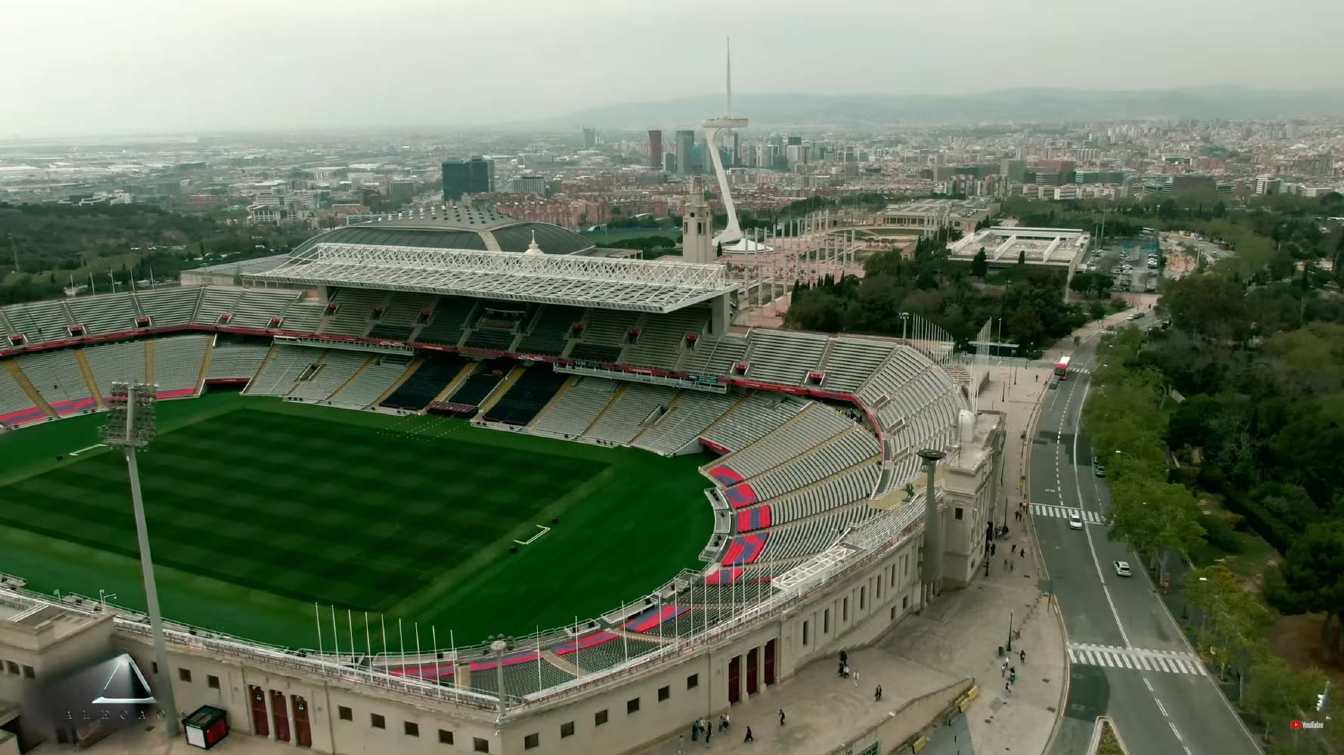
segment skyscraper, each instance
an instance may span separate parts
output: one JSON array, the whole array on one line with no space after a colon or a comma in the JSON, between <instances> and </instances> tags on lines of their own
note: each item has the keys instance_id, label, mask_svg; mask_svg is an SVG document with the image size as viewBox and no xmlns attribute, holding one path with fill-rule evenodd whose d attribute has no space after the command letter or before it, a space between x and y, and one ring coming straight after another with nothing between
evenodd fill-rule
<instances>
[{"instance_id":1,"label":"skyscraper","mask_svg":"<svg viewBox=\"0 0 1344 755\"><path fill-rule=\"evenodd\" d=\"M587 127L583 129L584 145L586 149L591 149L595 147L597 133L595 128Z\"/></svg>"},{"instance_id":2,"label":"skyscraper","mask_svg":"<svg viewBox=\"0 0 1344 755\"><path fill-rule=\"evenodd\" d=\"M676 150L679 174L690 175L700 172L698 162L694 159L695 135L694 130L677 130L676 135Z\"/></svg>"},{"instance_id":3,"label":"skyscraper","mask_svg":"<svg viewBox=\"0 0 1344 755\"><path fill-rule=\"evenodd\" d=\"M659 169L663 169L663 158L662 131L658 129L649 129L648 134L649 164L651 168Z\"/></svg>"},{"instance_id":4,"label":"skyscraper","mask_svg":"<svg viewBox=\"0 0 1344 755\"><path fill-rule=\"evenodd\" d=\"M442 177L443 199L454 202L464 194L489 192L494 190L494 162L479 156L475 156L467 160L459 159L443 161L442 166Z\"/></svg>"}]
</instances>

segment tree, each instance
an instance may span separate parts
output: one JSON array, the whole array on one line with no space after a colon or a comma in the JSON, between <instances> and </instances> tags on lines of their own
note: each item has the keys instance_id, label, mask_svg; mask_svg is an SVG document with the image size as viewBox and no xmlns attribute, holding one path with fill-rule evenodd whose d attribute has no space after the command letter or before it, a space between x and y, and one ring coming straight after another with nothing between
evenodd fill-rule
<instances>
[{"instance_id":1,"label":"tree","mask_svg":"<svg viewBox=\"0 0 1344 755\"><path fill-rule=\"evenodd\" d=\"M1185 553L1198 543L1203 534L1203 529L1199 522L1199 510L1192 493L1182 485L1159 481L1148 476L1131 474L1117 481L1113 489L1114 502L1109 522L1113 536L1147 557L1149 562L1157 567L1160 580L1165 581L1167 574L1167 559L1171 552Z\"/></svg>"},{"instance_id":2,"label":"tree","mask_svg":"<svg viewBox=\"0 0 1344 755\"><path fill-rule=\"evenodd\" d=\"M1333 656L1341 651L1341 628L1344 624L1344 521L1335 520L1328 523L1307 528L1289 549L1283 565L1283 589L1271 595L1280 609L1290 613L1324 612L1325 618L1322 627L1322 643Z\"/></svg>"},{"instance_id":3,"label":"tree","mask_svg":"<svg viewBox=\"0 0 1344 755\"><path fill-rule=\"evenodd\" d=\"M988 265L986 251L982 246L972 260L970 269L973 276L981 278L985 278L988 271Z\"/></svg>"},{"instance_id":4,"label":"tree","mask_svg":"<svg viewBox=\"0 0 1344 755\"><path fill-rule=\"evenodd\" d=\"M1324 687L1325 677L1318 669L1295 670L1283 658L1267 654L1250 667L1248 682L1243 699L1244 707L1262 722L1266 738L1273 731L1288 731L1290 722L1301 717L1303 712L1313 710L1315 706L1315 696Z\"/></svg>"},{"instance_id":5,"label":"tree","mask_svg":"<svg viewBox=\"0 0 1344 755\"><path fill-rule=\"evenodd\" d=\"M1240 667L1239 679L1244 682L1246 670L1261 651L1262 638L1273 623L1273 616L1256 595L1246 590L1236 575L1223 565L1216 565L1192 571L1188 577L1186 593L1189 604L1198 614L1199 625L1196 637L1200 650L1218 660L1220 677L1225 676L1229 663Z\"/></svg>"}]
</instances>

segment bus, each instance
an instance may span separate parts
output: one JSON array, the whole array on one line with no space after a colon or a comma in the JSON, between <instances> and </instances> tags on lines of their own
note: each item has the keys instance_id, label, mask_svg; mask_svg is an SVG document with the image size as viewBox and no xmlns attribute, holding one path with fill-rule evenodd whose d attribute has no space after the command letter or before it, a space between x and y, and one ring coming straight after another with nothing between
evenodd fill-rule
<instances>
[{"instance_id":1,"label":"bus","mask_svg":"<svg viewBox=\"0 0 1344 755\"><path fill-rule=\"evenodd\" d=\"M1054 369L1054 373L1060 381L1067 380L1068 371L1071 359L1071 355L1064 355L1056 362Z\"/></svg>"}]
</instances>

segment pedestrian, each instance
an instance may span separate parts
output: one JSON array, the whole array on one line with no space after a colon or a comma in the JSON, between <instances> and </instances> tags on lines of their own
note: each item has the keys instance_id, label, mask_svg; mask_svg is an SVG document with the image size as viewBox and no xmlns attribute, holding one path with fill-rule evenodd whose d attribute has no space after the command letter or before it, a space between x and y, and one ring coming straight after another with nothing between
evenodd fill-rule
<instances>
[{"instance_id":1,"label":"pedestrian","mask_svg":"<svg viewBox=\"0 0 1344 755\"><path fill-rule=\"evenodd\" d=\"M843 649L839 651L839 657L841 665L847 665L848 659L847 652Z\"/></svg>"},{"instance_id":2,"label":"pedestrian","mask_svg":"<svg viewBox=\"0 0 1344 755\"><path fill-rule=\"evenodd\" d=\"M1011 667L1009 673L1009 680L1010 684L1015 684L1016 676L1016 671L1015 667Z\"/></svg>"},{"instance_id":3,"label":"pedestrian","mask_svg":"<svg viewBox=\"0 0 1344 755\"><path fill-rule=\"evenodd\" d=\"M700 720L696 719L693 723L691 727L691 741L698 741L699 732L700 726Z\"/></svg>"},{"instance_id":4,"label":"pedestrian","mask_svg":"<svg viewBox=\"0 0 1344 755\"><path fill-rule=\"evenodd\" d=\"M856 689L859 685L860 676L858 671L856 670L853 675L855 685Z\"/></svg>"},{"instance_id":5,"label":"pedestrian","mask_svg":"<svg viewBox=\"0 0 1344 755\"><path fill-rule=\"evenodd\" d=\"M1008 659L1004 658L1001 664L1001 678L1006 677L1007 672L1009 664Z\"/></svg>"},{"instance_id":6,"label":"pedestrian","mask_svg":"<svg viewBox=\"0 0 1344 755\"><path fill-rule=\"evenodd\" d=\"M713 733L713 727L707 727L705 731L705 744L707 748L710 744L710 740Z\"/></svg>"},{"instance_id":7,"label":"pedestrian","mask_svg":"<svg viewBox=\"0 0 1344 755\"><path fill-rule=\"evenodd\" d=\"M995 544L991 542L990 547L990 556L994 556L996 552L996 544Z\"/></svg>"},{"instance_id":8,"label":"pedestrian","mask_svg":"<svg viewBox=\"0 0 1344 755\"><path fill-rule=\"evenodd\" d=\"M1010 691L1010 683L1006 680L1005 679L1004 689L1005 693L1009 693Z\"/></svg>"},{"instance_id":9,"label":"pedestrian","mask_svg":"<svg viewBox=\"0 0 1344 755\"><path fill-rule=\"evenodd\" d=\"M879 683L875 689L875 702L880 702L882 698L882 687Z\"/></svg>"},{"instance_id":10,"label":"pedestrian","mask_svg":"<svg viewBox=\"0 0 1344 755\"><path fill-rule=\"evenodd\" d=\"M784 726L786 718L784 710L780 708L778 713L780 726Z\"/></svg>"},{"instance_id":11,"label":"pedestrian","mask_svg":"<svg viewBox=\"0 0 1344 755\"><path fill-rule=\"evenodd\" d=\"M721 715L720 722L720 731L725 731L729 729L730 725L730 719L729 714L725 712L725 713Z\"/></svg>"},{"instance_id":12,"label":"pedestrian","mask_svg":"<svg viewBox=\"0 0 1344 755\"><path fill-rule=\"evenodd\" d=\"M746 729L744 740L744 743L750 743L754 742L754 738L751 727L749 725Z\"/></svg>"},{"instance_id":13,"label":"pedestrian","mask_svg":"<svg viewBox=\"0 0 1344 755\"><path fill-rule=\"evenodd\" d=\"M1019 653L1019 658L1021 663L1025 664L1025 655L1026 657L1025 649L1021 649Z\"/></svg>"},{"instance_id":14,"label":"pedestrian","mask_svg":"<svg viewBox=\"0 0 1344 755\"><path fill-rule=\"evenodd\" d=\"M1013 544L1010 547L1010 555L1012 555L1016 553L1016 546L1017 545Z\"/></svg>"}]
</instances>

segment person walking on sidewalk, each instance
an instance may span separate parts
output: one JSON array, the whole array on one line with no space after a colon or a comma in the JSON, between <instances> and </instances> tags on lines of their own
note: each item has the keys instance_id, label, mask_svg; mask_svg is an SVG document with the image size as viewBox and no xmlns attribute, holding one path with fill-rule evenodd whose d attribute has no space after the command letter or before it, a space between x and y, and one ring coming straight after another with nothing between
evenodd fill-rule
<instances>
[{"instance_id":1,"label":"person walking on sidewalk","mask_svg":"<svg viewBox=\"0 0 1344 755\"><path fill-rule=\"evenodd\" d=\"M879 683L875 689L875 702L880 702L882 698L882 687Z\"/></svg>"},{"instance_id":2,"label":"person walking on sidewalk","mask_svg":"<svg viewBox=\"0 0 1344 755\"><path fill-rule=\"evenodd\" d=\"M1021 663L1025 666L1026 659L1025 661L1026 656L1025 649L1021 649L1019 653L1019 658Z\"/></svg>"},{"instance_id":3,"label":"person walking on sidewalk","mask_svg":"<svg viewBox=\"0 0 1344 755\"><path fill-rule=\"evenodd\" d=\"M786 718L784 710L780 707L778 714L780 727L785 725Z\"/></svg>"},{"instance_id":4,"label":"person walking on sidewalk","mask_svg":"<svg viewBox=\"0 0 1344 755\"><path fill-rule=\"evenodd\" d=\"M1001 678L1006 677L1007 672L1009 665L1009 661L1005 657L1001 663Z\"/></svg>"},{"instance_id":5,"label":"person walking on sidewalk","mask_svg":"<svg viewBox=\"0 0 1344 755\"><path fill-rule=\"evenodd\" d=\"M744 739L744 743L754 743L754 738L751 727L747 725Z\"/></svg>"},{"instance_id":6,"label":"person walking on sidewalk","mask_svg":"<svg viewBox=\"0 0 1344 755\"><path fill-rule=\"evenodd\" d=\"M707 726L705 730L705 744L707 748L710 744L710 740L713 733L713 726Z\"/></svg>"}]
</instances>

